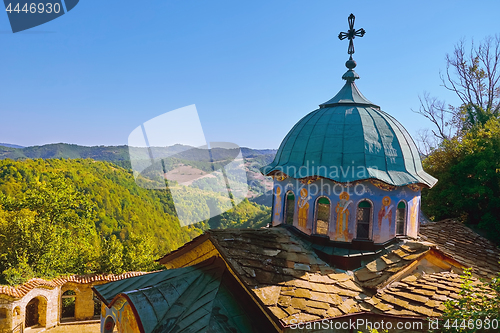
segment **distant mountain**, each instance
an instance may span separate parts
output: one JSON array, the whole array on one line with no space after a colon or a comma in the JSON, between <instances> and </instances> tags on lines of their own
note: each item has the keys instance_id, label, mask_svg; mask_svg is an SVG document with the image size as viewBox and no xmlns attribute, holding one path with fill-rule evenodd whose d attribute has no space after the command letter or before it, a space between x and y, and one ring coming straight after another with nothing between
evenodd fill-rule
<instances>
[{"instance_id":1,"label":"distant mountain","mask_svg":"<svg viewBox=\"0 0 500 333\"><path fill-rule=\"evenodd\" d=\"M117 163L125 167L124 162L129 162L129 149L127 145L117 146L83 146L72 144L61 143L36 146L25 147L9 144L0 143L0 159L4 159L8 158L12 159L29 158L33 159L40 158L44 159L55 158L68 158L72 159L81 158L89 158L100 161L119 162ZM273 156L277 153L275 149L262 149L258 150L242 147L241 151L244 158L254 158L260 156ZM185 146L176 145L165 148L158 148L154 147L153 150L168 150L169 154L186 151L193 148Z\"/></svg>"},{"instance_id":2,"label":"distant mountain","mask_svg":"<svg viewBox=\"0 0 500 333\"><path fill-rule=\"evenodd\" d=\"M7 159L19 160L34 159L92 159L96 161L106 161L130 170L131 168L129 152L129 147L125 145L119 146L81 146L73 144L59 143L39 146L23 147L10 147L0 143L0 160ZM231 162L239 152L235 149L228 149L218 148L212 149L210 156L215 163L210 163L207 159L208 154L206 150L180 145L175 145L168 147L152 147L151 151L145 148L137 148L134 152L137 163L150 164L149 157L150 152L156 156L173 156L164 166L169 170L176 170L184 175L186 166L190 166L199 172L209 173ZM249 199L260 196L272 188L272 182L266 181L266 177L260 173L260 168L272 162L276 153L275 149L254 149L242 147L241 152L245 160L245 167L250 188ZM270 205L265 196L257 200L261 204ZM179 167L184 168L180 171Z\"/></svg>"},{"instance_id":3,"label":"distant mountain","mask_svg":"<svg viewBox=\"0 0 500 333\"><path fill-rule=\"evenodd\" d=\"M23 148L25 147L21 146L13 144L4 143L0 143L0 146L11 148Z\"/></svg>"}]
</instances>

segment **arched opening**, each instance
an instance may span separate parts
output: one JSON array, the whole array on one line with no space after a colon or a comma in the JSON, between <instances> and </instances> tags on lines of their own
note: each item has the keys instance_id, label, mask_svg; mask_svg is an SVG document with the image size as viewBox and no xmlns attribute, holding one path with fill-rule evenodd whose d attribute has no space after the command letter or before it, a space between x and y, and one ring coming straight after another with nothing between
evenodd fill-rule
<instances>
[{"instance_id":1,"label":"arched opening","mask_svg":"<svg viewBox=\"0 0 500 333\"><path fill-rule=\"evenodd\" d=\"M357 231L356 235L357 239L369 239L370 227L372 212L372 206L370 202L366 200L362 200L358 205L357 214Z\"/></svg>"},{"instance_id":2,"label":"arched opening","mask_svg":"<svg viewBox=\"0 0 500 333\"><path fill-rule=\"evenodd\" d=\"M293 225L295 206L295 197L292 191L290 191L286 193L285 207L285 223L291 225Z\"/></svg>"},{"instance_id":3,"label":"arched opening","mask_svg":"<svg viewBox=\"0 0 500 333\"><path fill-rule=\"evenodd\" d=\"M396 211L396 235L405 235L406 233L406 204L404 201L400 201L398 204Z\"/></svg>"},{"instance_id":4,"label":"arched opening","mask_svg":"<svg viewBox=\"0 0 500 333\"><path fill-rule=\"evenodd\" d=\"M10 310L6 308L0 308L0 331L4 332L3 331L2 328L9 327L8 319L8 315L10 312ZM10 332L10 330L6 331L9 332Z\"/></svg>"},{"instance_id":5,"label":"arched opening","mask_svg":"<svg viewBox=\"0 0 500 333\"><path fill-rule=\"evenodd\" d=\"M71 290L67 290L62 294L61 299L61 320L63 320L67 321L75 318L75 309L76 295L75 291Z\"/></svg>"},{"instance_id":6,"label":"arched opening","mask_svg":"<svg viewBox=\"0 0 500 333\"><path fill-rule=\"evenodd\" d=\"M94 318L99 318L101 313L101 302L99 298L95 295L93 295L94 313L93 312Z\"/></svg>"},{"instance_id":7,"label":"arched opening","mask_svg":"<svg viewBox=\"0 0 500 333\"><path fill-rule=\"evenodd\" d=\"M6 308L0 308L0 321L7 319L8 309Z\"/></svg>"},{"instance_id":8,"label":"arched opening","mask_svg":"<svg viewBox=\"0 0 500 333\"><path fill-rule=\"evenodd\" d=\"M104 326L103 333L110 333L114 332L115 323L112 317L108 316L105 321L104 324Z\"/></svg>"},{"instance_id":9,"label":"arched opening","mask_svg":"<svg viewBox=\"0 0 500 333\"><path fill-rule=\"evenodd\" d=\"M16 306L13 311L13 316L16 317L20 315L21 313L20 307L18 306Z\"/></svg>"},{"instance_id":10,"label":"arched opening","mask_svg":"<svg viewBox=\"0 0 500 333\"><path fill-rule=\"evenodd\" d=\"M47 303L44 297L36 297L30 300L26 306L25 313L25 327L31 327L39 325L43 327L46 322L46 313Z\"/></svg>"},{"instance_id":11,"label":"arched opening","mask_svg":"<svg viewBox=\"0 0 500 333\"><path fill-rule=\"evenodd\" d=\"M330 200L325 197L320 197L317 202L316 215L316 234L324 235L328 235L329 226L330 222Z\"/></svg>"}]
</instances>

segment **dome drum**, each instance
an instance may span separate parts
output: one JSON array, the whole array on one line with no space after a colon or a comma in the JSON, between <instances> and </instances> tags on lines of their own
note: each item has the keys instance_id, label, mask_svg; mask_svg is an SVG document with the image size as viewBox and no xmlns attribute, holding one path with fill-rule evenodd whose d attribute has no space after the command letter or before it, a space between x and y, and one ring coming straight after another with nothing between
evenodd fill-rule
<instances>
[{"instance_id":1,"label":"dome drum","mask_svg":"<svg viewBox=\"0 0 500 333\"><path fill-rule=\"evenodd\" d=\"M308 235L320 235L334 242L351 243L358 241L365 241L377 244L383 244L398 236L416 237L418 232L418 226L420 207L420 188L413 186L386 186L382 183L368 180L357 182L353 184L340 184L327 179L317 179L310 183L303 183L292 178L288 178L281 180L275 180L274 187L272 226L286 224L294 227Z\"/></svg>"}]
</instances>

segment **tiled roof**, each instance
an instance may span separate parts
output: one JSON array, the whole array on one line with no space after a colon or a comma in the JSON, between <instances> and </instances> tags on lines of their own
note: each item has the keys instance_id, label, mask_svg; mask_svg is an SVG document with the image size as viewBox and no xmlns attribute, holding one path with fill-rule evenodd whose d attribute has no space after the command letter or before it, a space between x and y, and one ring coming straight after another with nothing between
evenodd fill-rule
<instances>
[{"instance_id":1,"label":"tiled roof","mask_svg":"<svg viewBox=\"0 0 500 333\"><path fill-rule=\"evenodd\" d=\"M492 279L500 270L500 250L494 243L479 235L462 223L451 219L435 222L431 222L421 225L419 233L422 239L436 244L439 250L450 256L467 267L473 267L473 274L480 277Z\"/></svg>"},{"instance_id":2,"label":"tiled roof","mask_svg":"<svg viewBox=\"0 0 500 333\"><path fill-rule=\"evenodd\" d=\"M51 280L47 280L36 278L31 279L23 284L16 286L10 286L0 285L0 294L7 295L16 298L22 298L30 291L35 288L47 288L52 289L68 282L80 283L85 284L104 281L115 281L125 279L136 276L146 274L145 272L127 272L119 275L111 274L106 274L74 275L61 277Z\"/></svg>"},{"instance_id":3,"label":"tiled roof","mask_svg":"<svg viewBox=\"0 0 500 333\"><path fill-rule=\"evenodd\" d=\"M473 272L479 277L492 278L500 271L499 258L500 251L494 244L465 226L461 223L453 220L446 220L438 222L429 222L420 226L420 237L426 242L408 242L397 250L383 256L354 273L363 287L370 288L376 292L374 296L363 300L364 305L369 308L371 312L393 315L426 316L436 317L441 316L445 308L444 302L451 299L458 299L462 282L460 275L463 267L471 267ZM406 277L394 278L410 265L415 265L414 269L409 270ZM477 278L473 278L474 283L480 283ZM438 260L430 263L434 257ZM414 260L420 260L419 266ZM437 263L440 267L433 265Z\"/></svg>"},{"instance_id":4,"label":"tiled roof","mask_svg":"<svg viewBox=\"0 0 500 333\"><path fill-rule=\"evenodd\" d=\"M418 273L406 277L399 282L392 283L386 288L380 291L372 297L364 299L364 305L371 311L375 313L406 316L427 316L432 317L441 316L445 308L444 302L448 300L455 300L459 298L462 281L459 275L449 272L439 272L441 273L425 274L422 275ZM477 279L473 278L474 283L480 283Z\"/></svg>"},{"instance_id":5,"label":"tiled roof","mask_svg":"<svg viewBox=\"0 0 500 333\"><path fill-rule=\"evenodd\" d=\"M94 287L96 293L106 305L111 306L121 297L128 299L133 305L144 332L214 332L257 332L262 330L257 323L253 323L251 315L235 299L227 285L225 275L230 275L223 260L213 257L197 265L175 269L165 270L150 274Z\"/></svg>"},{"instance_id":6,"label":"tiled roof","mask_svg":"<svg viewBox=\"0 0 500 333\"><path fill-rule=\"evenodd\" d=\"M430 245L417 242L407 242L402 245L396 247L389 253L369 263L364 267L355 271L355 275L361 286L375 291L381 288L391 281L394 276L401 272L411 264L424 256L430 251Z\"/></svg>"},{"instance_id":7,"label":"tiled roof","mask_svg":"<svg viewBox=\"0 0 500 333\"><path fill-rule=\"evenodd\" d=\"M444 301L458 297L461 281L459 275L464 267L472 266L478 275L489 276L500 270L496 262L499 252L493 244L457 222L445 221L437 223L430 223L421 227L421 241L402 240L385 248L380 257L354 272L334 269L316 255L313 242L283 227L240 230L233 229L208 231L201 240L210 242L270 318L283 327L298 322L306 322L365 313L412 317L440 316L444 308ZM164 264L187 253L195 252L201 241L195 241L179 252L175 251L162 259Z\"/></svg>"},{"instance_id":8,"label":"tiled roof","mask_svg":"<svg viewBox=\"0 0 500 333\"><path fill-rule=\"evenodd\" d=\"M256 230L225 230L209 231L210 238L225 259L247 287L272 316L284 326L290 324L295 319L301 322L336 317L346 314L363 311L363 307L358 305L358 301L366 296L352 276L333 269L320 259L314 253L310 243L304 242L284 228L271 228Z\"/></svg>"}]
</instances>

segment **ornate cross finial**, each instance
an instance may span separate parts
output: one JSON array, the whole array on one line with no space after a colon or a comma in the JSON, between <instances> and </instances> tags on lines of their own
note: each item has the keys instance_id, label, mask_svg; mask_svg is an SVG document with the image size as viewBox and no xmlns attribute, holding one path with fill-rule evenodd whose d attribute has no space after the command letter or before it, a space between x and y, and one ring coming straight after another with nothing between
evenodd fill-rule
<instances>
[{"instance_id":1,"label":"ornate cross finial","mask_svg":"<svg viewBox=\"0 0 500 333\"><path fill-rule=\"evenodd\" d=\"M351 55L355 52L354 48L353 39L356 37L363 37L366 31L362 28L355 31L354 26L355 16L351 13L349 17L348 16L349 29L347 33L345 32L341 32L338 36L339 39L342 40L348 37L349 41L348 54Z\"/></svg>"}]
</instances>

